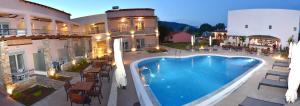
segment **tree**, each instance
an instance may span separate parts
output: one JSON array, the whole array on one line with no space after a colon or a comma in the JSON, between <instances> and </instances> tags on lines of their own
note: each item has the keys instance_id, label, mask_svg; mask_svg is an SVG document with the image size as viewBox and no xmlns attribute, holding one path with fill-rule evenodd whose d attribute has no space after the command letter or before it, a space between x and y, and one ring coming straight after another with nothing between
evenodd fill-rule
<instances>
[{"instance_id":1,"label":"tree","mask_svg":"<svg viewBox=\"0 0 300 106\"><path fill-rule=\"evenodd\" d=\"M202 24L199 28L199 32L201 36L203 32L207 31L212 32L210 31L214 31L214 27L211 25L207 23Z\"/></svg>"},{"instance_id":2,"label":"tree","mask_svg":"<svg viewBox=\"0 0 300 106\"><path fill-rule=\"evenodd\" d=\"M243 46L246 39L246 36L241 36L240 38L239 36L241 43L242 41L242 44Z\"/></svg>"},{"instance_id":3,"label":"tree","mask_svg":"<svg viewBox=\"0 0 300 106\"><path fill-rule=\"evenodd\" d=\"M226 27L224 23L219 23L215 25L214 28L216 30L225 30Z\"/></svg>"},{"instance_id":4,"label":"tree","mask_svg":"<svg viewBox=\"0 0 300 106\"><path fill-rule=\"evenodd\" d=\"M158 26L159 30L159 40L160 42L164 42L165 38L170 35L170 33L174 30L172 28L162 25L160 25Z\"/></svg>"}]
</instances>

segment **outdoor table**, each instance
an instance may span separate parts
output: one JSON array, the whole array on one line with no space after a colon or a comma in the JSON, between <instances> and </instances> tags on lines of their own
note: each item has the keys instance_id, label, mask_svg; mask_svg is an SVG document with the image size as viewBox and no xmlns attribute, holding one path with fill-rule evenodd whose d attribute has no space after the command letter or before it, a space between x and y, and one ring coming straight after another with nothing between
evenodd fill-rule
<instances>
[{"instance_id":1,"label":"outdoor table","mask_svg":"<svg viewBox=\"0 0 300 106\"><path fill-rule=\"evenodd\" d=\"M100 68L92 68L86 71L84 72L89 73L99 73L100 72Z\"/></svg>"},{"instance_id":2,"label":"outdoor table","mask_svg":"<svg viewBox=\"0 0 300 106\"><path fill-rule=\"evenodd\" d=\"M93 88L94 84L94 82L78 82L74 84L73 85L71 88L71 90L75 90L82 91L84 92L89 91Z\"/></svg>"}]
</instances>

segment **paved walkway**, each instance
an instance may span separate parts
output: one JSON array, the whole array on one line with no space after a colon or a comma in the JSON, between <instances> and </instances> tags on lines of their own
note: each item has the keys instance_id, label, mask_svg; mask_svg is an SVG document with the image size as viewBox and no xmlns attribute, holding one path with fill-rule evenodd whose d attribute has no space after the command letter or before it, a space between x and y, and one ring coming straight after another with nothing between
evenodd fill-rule
<instances>
[{"instance_id":1,"label":"paved walkway","mask_svg":"<svg viewBox=\"0 0 300 106\"><path fill-rule=\"evenodd\" d=\"M286 103L284 101L284 97L286 90L287 89L282 89L262 86L260 90L257 90L258 82L262 79L265 74L267 70L271 69L271 66L274 61L274 59L270 56L268 56L249 54L245 52L226 51L222 50L211 52L201 52L197 51L194 52L181 50L181 54L179 55L186 56L184 55L203 54L216 54L227 55L238 56L236 55L243 56L250 56L265 59L266 63L262 68L257 71L250 77L248 81L231 94L227 96L227 97L215 105L220 106L236 106L240 103L248 96L264 100L282 103ZM177 51L177 56L178 54L178 50L177 50L169 48L168 47L169 51L168 53L164 53L150 54L142 51L140 52L134 52L124 53L123 57L128 81L128 84L127 89L123 90L119 89L118 92L118 106L132 106L135 102L139 101L138 100L134 85L130 71L129 65L134 61L137 60L147 57L160 56L171 55L175 55L175 51ZM287 104L287 106L300 106L300 104L299 100L294 104ZM288 70L286 69L282 69L276 68L279 70Z\"/></svg>"}]
</instances>

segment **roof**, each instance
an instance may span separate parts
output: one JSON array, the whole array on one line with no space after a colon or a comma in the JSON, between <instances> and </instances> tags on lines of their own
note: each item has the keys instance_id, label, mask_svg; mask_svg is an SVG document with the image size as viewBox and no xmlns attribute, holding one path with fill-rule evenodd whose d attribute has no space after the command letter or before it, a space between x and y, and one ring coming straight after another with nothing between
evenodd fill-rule
<instances>
[{"instance_id":1,"label":"roof","mask_svg":"<svg viewBox=\"0 0 300 106\"><path fill-rule=\"evenodd\" d=\"M154 11L154 9L150 8L131 8L127 9L115 9L107 10L106 13L110 12L121 11L125 11L138 10L150 10Z\"/></svg>"},{"instance_id":2,"label":"roof","mask_svg":"<svg viewBox=\"0 0 300 106\"><path fill-rule=\"evenodd\" d=\"M172 36L179 33L186 33L190 35L192 35L186 32L182 31L180 32L171 32L170 35L172 35Z\"/></svg>"},{"instance_id":3,"label":"roof","mask_svg":"<svg viewBox=\"0 0 300 106\"><path fill-rule=\"evenodd\" d=\"M50 9L63 13L68 15L72 15L71 14L58 9L55 9L55 8L44 5L37 3L25 0L21 0L19 1L23 1L23 2L35 5L39 6Z\"/></svg>"}]
</instances>

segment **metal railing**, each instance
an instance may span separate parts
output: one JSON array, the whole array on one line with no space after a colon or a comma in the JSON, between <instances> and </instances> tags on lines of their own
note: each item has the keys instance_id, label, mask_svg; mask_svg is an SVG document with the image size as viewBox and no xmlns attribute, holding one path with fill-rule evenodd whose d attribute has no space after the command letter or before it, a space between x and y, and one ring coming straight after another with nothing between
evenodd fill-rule
<instances>
[{"instance_id":1,"label":"metal railing","mask_svg":"<svg viewBox=\"0 0 300 106\"><path fill-rule=\"evenodd\" d=\"M24 29L0 29L0 36L4 36L13 35L26 35L26 30Z\"/></svg>"},{"instance_id":2,"label":"metal railing","mask_svg":"<svg viewBox=\"0 0 300 106\"><path fill-rule=\"evenodd\" d=\"M27 79L30 75L29 71L30 72L29 70L25 70L22 72L15 72L11 73L12 79L14 83Z\"/></svg>"},{"instance_id":3,"label":"metal railing","mask_svg":"<svg viewBox=\"0 0 300 106\"><path fill-rule=\"evenodd\" d=\"M155 29L157 28L151 27L145 27L144 29L138 30L136 29L135 35L136 34L151 34L155 33Z\"/></svg>"}]
</instances>

